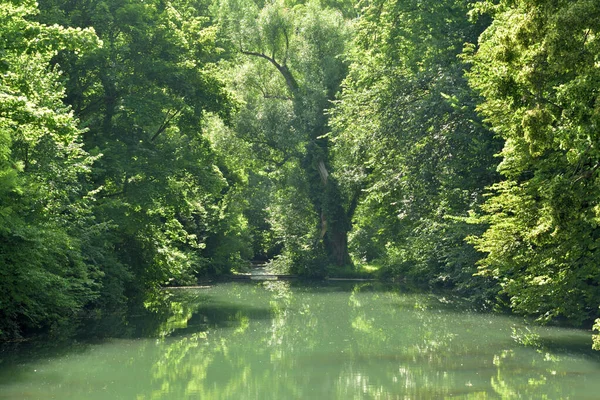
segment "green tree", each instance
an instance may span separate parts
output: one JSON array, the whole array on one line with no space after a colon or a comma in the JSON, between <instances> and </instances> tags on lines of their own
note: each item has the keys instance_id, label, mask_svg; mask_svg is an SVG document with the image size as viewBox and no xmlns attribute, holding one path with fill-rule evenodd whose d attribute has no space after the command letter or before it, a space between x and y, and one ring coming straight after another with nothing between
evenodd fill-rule
<instances>
[{"instance_id":1,"label":"green tree","mask_svg":"<svg viewBox=\"0 0 600 400\"><path fill-rule=\"evenodd\" d=\"M342 57L349 34L348 24L339 11L322 7L316 2L289 4L279 1L263 3L231 0L220 3L220 23L231 47L238 55L229 71L236 80L231 82L244 104L236 119L236 133L254 147L256 156L264 162L264 170L275 185L269 217L272 228L298 266L302 266L316 273L312 266L329 262L342 266L350 262L347 247L347 235L351 227L347 203L332 172L326 110L335 96L346 71Z\"/></svg>"},{"instance_id":2,"label":"green tree","mask_svg":"<svg viewBox=\"0 0 600 400\"><path fill-rule=\"evenodd\" d=\"M491 226L481 235L472 239L476 247L487 255L480 264L480 274L491 277L499 282L514 311L534 316L541 321L564 319L576 324L589 323L597 316L600 302L600 277L598 273L600 234L598 223L600 219L598 126L600 122L598 84L600 77L598 58L600 51L600 2L587 0L567 1L502 1L497 4L482 2L476 12L491 12L494 22L481 36L478 48L472 48L474 65L469 81L486 98L479 108L496 133L506 139L499 168L504 180L493 186L492 195L485 205L485 214L480 218Z\"/></svg>"},{"instance_id":3,"label":"green tree","mask_svg":"<svg viewBox=\"0 0 600 400\"><path fill-rule=\"evenodd\" d=\"M469 1L376 1L364 1L351 56L350 72L344 83L344 89L333 113L332 125L334 134L337 170L345 173L336 175L346 190L362 193L355 219L355 229L351 236L351 246L357 258L368 262L379 261L389 268L384 272L400 279L410 279L427 284L458 285L465 289L486 287L484 280L471 277L476 270L474 264L480 256L464 239L467 235L481 231L481 227L471 226L457 217L466 217L469 210L480 205L485 186L496 180L494 154L499 148L499 141L483 126L474 109L479 97L468 87L464 73L469 66L459 58L465 42L475 40L483 28L483 23L471 24L468 19Z\"/></svg>"},{"instance_id":4,"label":"green tree","mask_svg":"<svg viewBox=\"0 0 600 400\"><path fill-rule=\"evenodd\" d=\"M70 108L63 104L64 92L59 68L51 65L50 60L61 49L77 52L86 51L98 45L97 38L92 30L68 29L57 25L49 26L32 21L37 10L35 1L18 1L2 0L0 10L0 303L0 338L15 336L23 330L49 325L73 316L98 295L98 281L101 273L83 254L89 238L94 235L93 218L88 210L91 204L91 194L85 191L85 182L94 158L84 151L81 144L81 132Z\"/></svg>"},{"instance_id":5,"label":"green tree","mask_svg":"<svg viewBox=\"0 0 600 400\"><path fill-rule=\"evenodd\" d=\"M41 2L42 20L80 27L92 26L105 44L102 48L83 57L74 57L72 53L63 52L54 60L66 70L67 100L87 130L84 139L86 148L93 154L102 154L93 171L93 183L101 188L94 210L96 218L110 227L105 239L123 268L111 268L106 275L115 291L132 296L137 292L169 282L192 282L195 274L212 269L212 273L229 268L240 258L210 263L221 242L210 238L237 235L237 229L230 229L225 195L228 189L227 179L217 165L218 161L202 131L203 120L207 111L217 114L227 122L232 108L232 102L213 72L213 64L219 57L215 42L215 30L211 25L206 2L193 0L153 1L114 0L87 2L47 0Z\"/></svg>"}]
</instances>

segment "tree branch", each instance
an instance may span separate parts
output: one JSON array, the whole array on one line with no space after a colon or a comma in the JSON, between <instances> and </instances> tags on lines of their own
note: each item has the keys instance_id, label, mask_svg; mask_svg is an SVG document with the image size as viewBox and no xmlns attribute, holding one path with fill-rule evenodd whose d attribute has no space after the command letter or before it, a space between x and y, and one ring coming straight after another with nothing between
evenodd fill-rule
<instances>
[{"instance_id":1,"label":"tree branch","mask_svg":"<svg viewBox=\"0 0 600 400\"><path fill-rule=\"evenodd\" d=\"M582 45L584 48L585 51L585 45L589 36L589 35L591 31L591 29L588 29L585 34L584 37Z\"/></svg>"},{"instance_id":2,"label":"tree branch","mask_svg":"<svg viewBox=\"0 0 600 400\"><path fill-rule=\"evenodd\" d=\"M288 68L285 64L279 64L274 58L258 52L248 51L241 49L240 50L241 53L247 55L262 58L270 62L279 71L286 81L288 88L295 96L299 88L298 84Z\"/></svg>"},{"instance_id":3,"label":"tree branch","mask_svg":"<svg viewBox=\"0 0 600 400\"><path fill-rule=\"evenodd\" d=\"M321 159L318 163L318 171L320 175L323 185L327 185L328 178L329 174L329 172L328 172L324 162Z\"/></svg>"},{"instance_id":4,"label":"tree branch","mask_svg":"<svg viewBox=\"0 0 600 400\"><path fill-rule=\"evenodd\" d=\"M346 215L349 221L351 221L356 210L358 206L362 191L360 187L356 189L355 188L350 204L346 213Z\"/></svg>"},{"instance_id":5,"label":"tree branch","mask_svg":"<svg viewBox=\"0 0 600 400\"><path fill-rule=\"evenodd\" d=\"M170 116L168 111L166 116L165 119L157 131L152 137L150 140L152 142L163 132L164 132L169 125L172 120L178 115L180 114L183 109L183 105L171 115Z\"/></svg>"},{"instance_id":6,"label":"tree branch","mask_svg":"<svg viewBox=\"0 0 600 400\"><path fill-rule=\"evenodd\" d=\"M289 51L289 38L287 30L284 29L283 32L285 39L285 49L284 54L283 65L286 65L288 53Z\"/></svg>"}]
</instances>

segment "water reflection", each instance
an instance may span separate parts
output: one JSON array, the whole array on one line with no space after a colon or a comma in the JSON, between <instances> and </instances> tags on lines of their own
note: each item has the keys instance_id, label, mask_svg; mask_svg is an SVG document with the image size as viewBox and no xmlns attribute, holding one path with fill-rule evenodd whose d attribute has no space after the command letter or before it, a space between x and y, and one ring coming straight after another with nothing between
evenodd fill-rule
<instances>
[{"instance_id":1,"label":"water reflection","mask_svg":"<svg viewBox=\"0 0 600 400\"><path fill-rule=\"evenodd\" d=\"M76 342L50 356L27 356L27 349L2 353L0 361L0 398L125 399L426 399L596 398L600 390L600 364L596 355L578 353L571 345L591 347L591 340L585 332L547 328L532 328L513 318L462 311L469 306L455 298L398 291L368 283L310 287L278 281L269 281L259 284L224 284L201 290L175 290L145 304L152 312L149 316L128 321L129 328L117 327L120 337L87 343Z\"/></svg>"}]
</instances>

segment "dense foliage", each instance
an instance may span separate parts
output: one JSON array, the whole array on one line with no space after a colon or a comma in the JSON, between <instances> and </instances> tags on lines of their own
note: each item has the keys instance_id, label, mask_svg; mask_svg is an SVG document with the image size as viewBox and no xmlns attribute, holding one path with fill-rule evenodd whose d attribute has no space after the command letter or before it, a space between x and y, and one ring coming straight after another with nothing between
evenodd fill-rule
<instances>
[{"instance_id":1,"label":"dense foliage","mask_svg":"<svg viewBox=\"0 0 600 400\"><path fill-rule=\"evenodd\" d=\"M34 1L4 2L0 10L0 157L0 337L15 335L20 329L50 323L69 315L97 297L97 280L102 272L96 266L88 262L83 254L95 229L90 222L93 217L89 211L91 200L85 188L93 158L81 147L79 123L62 101L64 90L60 82L60 71L49 63L60 48L75 52L87 51L98 44L93 31L42 25L30 20L36 11Z\"/></svg>"},{"instance_id":2,"label":"dense foliage","mask_svg":"<svg viewBox=\"0 0 600 400\"><path fill-rule=\"evenodd\" d=\"M500 4L495 6L483 3L481 7L490 7L495 19L480 40L480 47L471 58L475 64L469 79L486 99L478 106L491 126L505 141L499 170L504 180L492 187L492 195L486 203L483 220L490 225L483 235L473 239L478 249L487 254L481 262L480 274L499 280L513 310L534 316L544 321L565 318L576 323L589 322L598 315L600 300L600 276L598 272L600 233L598 226L600 205L597 143L598 139L600 66L597 61L600 51L600 3L592 1L547 2L520 1L513 5Z\"/></svg>"},{"instance_id":3,"label":"dense foliage","mask_svg":"<svg viewBox=\"0 0 600 400\"><path fill-rule=\"evenodd\" d=\"M21 329L47 325L75 315L85 307L112 309L162 284L195 282L195 275L219 272L240 262L244 246L233 252L220 248L242 233L235 224L238 216L227 200L228 179L218 167L219 161L202 133L202 117L209 111L228 121L234 105L210 67L217 58L214 30L207 15L207 3L121 2L76 3L56 1L41 2L37 23L32 20L37 13L34 2L4 1L2 7L2 181L2 271L0 306L2 335L12 336Z\"/></svg>"},{"instance_id":4,"label":"dense foliage","mask_svg":"<svg viewBox=\"0 0 600 400\"><path fill-rule=\"evenodd\" d=\"M383 278L454 289L487 305L498 305L543 321L590 327L599 316L600 286L597 251L600 241L600 167L598 148L600 60L600 3L592 0L454 0L272 1L236 0L97 0L78 2L59 0L0 0L0 337L8 338L38 327L47 327L87 310L115 309L163 285L193 283L199 278L246 268L252 260L268 261L296 273L323 276L335 271L355 272L363 265L375 265Z\"/></svg>"},{"instance_id":5,"label":"dense foliage","mask_svg":"<svg viewBox=\"0 0 600 400\"><path fill-rule=\"evenodd\" d=\"M230 45L235 56L227 65L232 88L243 103L232 130L238 138L250 145L260 164L253 164L253 173L261 176L261 180L269 183L269 193L254 193L258 196L269 196L269 205L266 216L279 244L283 250L282 256L292 260L292 267L299 272L317 275L326 263L344 265L350 261L347 249L347 236L350 226L345 199L336 180L331 174L330 144L326 135L328 131L326 109L337 93L346 70L342 57L349 33L348 24L340 11L324 8L316 1L293 4L276 1L262 5L251 1L230 0L220 3L219 16L224 38Z\"/></svg>"},{"instance_id":6,"label":"dense foliage","mask_svg":"<svg viewBox=\"0 0 600 400\"><path fill-rule=\"evenodd\" d=\"M144 288L172 280L179 282L191 281L193 274L206 264L205 243L212 235L224 235L229 228L222 224L227 183L207 140L202 134L202 120L205 112L215 113L228 120L232 106L220 82L213 74L211 65L217 59L214 32L207 16L208 5L201 2L111 1L92 3L78 3L49 0L41 3L44 20L70 26L93 27L104 44L102 48L81 57L63 52L54 60L64 68L67 79L67 101L88 131L82 137L86 147L92 154L101 154L93 170L93 182L97 191L95 213L98 222L109 225L110 237L106 239L112 255L121 267L112 264L115 275L132 274L133 284L128 290Z\"/></svg>"},{"instance_id":7,"label":"dense foliage","mask_svg":"<svg viewBox=\"0 0 600 400\"><path fill-rule=\"evenodd\" d=\"M341 180L349 187L359 188L364 194L356 215L351 244L355 254L366 262L379 262L386 265L386 274L425 283L475 289L482 295L488 295L487 290L494 282L472 277L476 270L475 263L481 255L463 241L465 237L480 232L480 226L470 225L460 218L480 206L485 187L497 180L494 155L499 149L499 141L483 126L475 111L478 97L469 87L464 75L467 65L458 58L465 42L475 41L482 28L480 24L471 24L467 18L469 1L453 1L442 4L437 1L377 1L365 2L355 39L356 46L350 56L353 62L342 94L334 111L335 141Z\"/></svg>"}]
</instances>

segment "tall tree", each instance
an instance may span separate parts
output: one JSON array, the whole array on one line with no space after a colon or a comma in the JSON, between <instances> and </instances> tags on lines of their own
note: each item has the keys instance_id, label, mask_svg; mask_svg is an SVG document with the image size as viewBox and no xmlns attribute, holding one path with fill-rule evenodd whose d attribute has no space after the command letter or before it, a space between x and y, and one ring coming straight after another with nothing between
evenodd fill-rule
<instances>
[{"instance_id":1,"label":"tall tree","mask_svg":"<svg viewBox=\"0 0 600 400\"><path fill-rule=\"evenodd\" d=\"M340 12L323 8L316 2L291 4L280 1L270 1L264 4L246 0L228 0L221 2L220 20L233 48L238 52L240 66L236 67L237 87L245 105L238 116L237 129L240 136L256 146L258 155L286 178L286 182L293 185L293 189L288 188L278 193L282 213L272 216L284 224L283 230L293 231L300 219L308 221L304 235L313 256L321 250L330 262L343 266L350 262L347 247L347 235L350 229L347 201L341 193L336 179L332 176L326 110L335 96L346 71L342 58L348 35L348 27ZM304 217L284 220L291 213L298 213ZM282 238L288 249L298 244Z\"/></svg>"},{"instance_id":2,"label":"tall tree","mask_svg":"<svg viewBox=\"0 0 600 400\"><path fill-rule=\"evenodd\" d=\"M84 187L94 158L84 151L81 144L81 132L71 110L63 104L64 91L59 68L52 66L50 62L60 48L74 52L88 51L99 43L93 31L43 25L34 21L37 11L36 2L3 0L0 4L0 296L0 339L17 335L23 330L53 324L73 316L98 295L100 272L83 253L89 238L94 235L93 219L89 212L90 198Z\"/></svg>"},{"instance_id":3,"label":"tall tree","mask_svg":"<svg viewBox=\"0 0 600 400\"><path fill-rule=\"evenodd\" d=\"M600 276L598 272L600 236L598 225L600 220L600 150L599 146L600 102L598 87L600 80L600 2L588 0L564 1L521 1L482 2L477 10L493 14L493 23L482 35L473 58L474 65L469 81L486 99L479 107L495 131L505 139L500 168L504 180L493 187L493 196L486 202L483 220L491 226L473 241L480 251L487 253L480 266L480 273L498 280L514 311L535 316L542 321L566 318L573 323L589 323L598 316L600 300Z\"/></svg>"},{"instance_id":4,"label":"tall tree","mask_svg":"<svg viewBox=\"0 0 600 400\"><path fill-rule=\"evenodd\" d=\"M62 53L54 60L66 70L67 86L67 99L84 126L89 127L85 137L85 146L91 153L102 154L93 172L94 183L101 188L94 211L98 220L110 226L108 242L133 279L126 283L131 290L152 287L173 280L181 282L192 280L195 273L211 266L207 260L215 249L206 249L206 242L213 235L220 235L227 231L223 197L229 185L216 165L217 161L202 131L202 121L206 112L213 112L228 120L232 104L222 85L212 72L212 64L219 58L215 43L215 31L208 16L208 3L194 0L150 1L119 0L76 2L57 0L40 1L43 20L81 27L93 26L104 44L103 48L79 59L68 53ZM122 273L113 269L106 276L114 276L113 285L123 291L127 290Z\"/></svg>"},{"instance_id":5,"label":"tall tree","mask_svg":"<svg viewBox=\"0 0 600 400\"><path fill-rule=\"evenodd\" d=\"M380 260L392 276L445 285L458 285L465 288L484 284L481 279L473 283L474 264L480 255L464 241L465 236L480 231L480 227L470 226L457 217L466 217L469 210L480 205L485 186L496 180L494 154L499 148L499 141L483 126L475 111L478 96L468 87L464 73L469 66L459 58L464 43L476 39L484 25L470 23L467 14L471 1L391 1L376 0L362 2L362 13L358 23L349 76L344 82L343 92L333 112L333 127L337 166L343 187L363 193L355 219L356 228L352 234L352 248L356 256L367 261Z\"/></svg>"}]
</instances>

